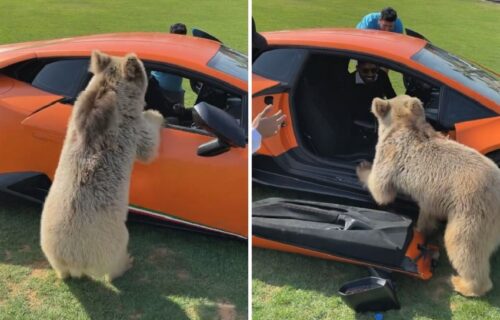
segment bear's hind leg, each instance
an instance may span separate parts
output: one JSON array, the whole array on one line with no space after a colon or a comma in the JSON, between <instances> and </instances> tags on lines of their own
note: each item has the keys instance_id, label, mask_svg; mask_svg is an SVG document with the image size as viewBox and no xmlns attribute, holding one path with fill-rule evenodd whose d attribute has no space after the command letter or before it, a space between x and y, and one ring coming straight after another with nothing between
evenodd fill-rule
<instances>
[{"instance_id":1,"label":"bear's hind leg","mask_svg":"<svg viewBox=\"0 0 500 320\"><path fill-rule=\"evenodd\" d=\"M70 273L66 263L58 259L53 257L46 254L47 259L54 270L58 278L63 280L69 277Z\"/></svg>"},{"instance_id":2,"label":"bear's hind leg","mask_svg":"<svg viewBox=\"0 0 500 320\"><path fill-rule=\"evenodd\" d=\"M445 246L452 265L459 275L451 278L454 289L462 295L471 297L476 296L482 296L492 288L492 283L489 276L490 271L489 260L491 254L493 250L491 246L492 242L491 233L489 230L484 230L479 226L475 226L469 221L462 218L455 218L449 221L445 233Z\"/></svg>"},{"instance_id":3,"label":"bear's hind leg","mask_svg":"<svg viewBox=\"0 0 500 320\"><path fill-rule=\"evenodd\" d=\"M422 208L419 212L416 229L420 232L427 236L431 235L436 229L437 227L438 221L432 214L428 209Z\"/></svg>"},{"instance_id":4,"label":"bear's hind leg","mask_svg":"<svg viewBox=\"0 0 500 320\"><path fill-rule=\"evenodd\" d=\"M132 267L133 263L133 258L128 254L126 250L125 251L120 257L116 258L111 267L106 274L105 278L109 282L121 276L128 270Z\"/></svg>"},{"instance_id":5,"label":"bear's hind leg","mask_svg":"<svg viewBox=\"0 0 500 320\"><path fill-rule=\"evenodd\" d=\"M479 297L483 295L489 291L492 287L492 283L489 277L483 285L479 285L473 281L464 278L460 276L451 276L451 282L454 288L454 290L467 297Z\"/></svg>"},{"instance_id":6,"label":"bear's hind leg","mask_svg":"<svg viewBox=\"0 0 500 320\"><path fill-rule=\"evenodd\" d=\"M77 268L71 268L70 267L69 272L72 278L81 278L83 275L83 271L81 269Z\"/></svg>"},{"instance_id":7,"label":"bear's hind leg","mask_svg":"<svg viewBox=\"0 0 500 320\"><path fill-rule=\"evenodd\" d=\"M53 266L54 269L57 277L62 280L66 279L70 276L70 272L66 269L62 268L57 268Z\"/></svg>"}]
</instances>

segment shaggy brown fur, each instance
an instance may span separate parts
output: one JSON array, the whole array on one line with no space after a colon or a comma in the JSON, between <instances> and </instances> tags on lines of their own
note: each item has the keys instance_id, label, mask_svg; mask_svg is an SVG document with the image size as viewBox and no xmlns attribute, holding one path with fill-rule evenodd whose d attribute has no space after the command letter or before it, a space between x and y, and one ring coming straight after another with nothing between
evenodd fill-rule
<instances>
[{"instance_id":1,"label":"shaggy brown fur","mask_svg":"<svg viewBox=\"0 0 500 320\"><path fill-rule=\"evenodd\" d=\"M382 205L392 202L398 192L409 195L418 203L420 210L417 227L421 232L428 233L433 231L438 220L448 220L445 235L445 245L450 260L458 275L451 278L455 290L466 296L481 296L492 288L489 259L500 243L500 170L492 161L473 149L446 138L436 131L426 122L422 105L418 99L407 96L399 96L389 100L373 99L372 112L377 118L379 124L378 141L373 167L370 163L361 163L357 169L358 177L368 188L376 202Z\"/></svg>"},{"instance_id":2,"label":"shaggy brown fur","mask_svg":"<svg viewBox=\"0 0 500 320\"><path fill-rule=\"evenodd\" d=\"M92 54L90 71L94 74L86 89L79 95L73 110L54 180L44 205L41 224L41 243L42 249L59 278L88 276L95 277L105 276L110 280L123 274L133 264L127 250L129 234L125 224L128 210L128 196L131 172L134 160L150 161L157 155L163 118L157 111L143 111L147 80L144 68L140 60L133 53L124 58L112 57L96 51Z\"/></svg>"}]
</instances>

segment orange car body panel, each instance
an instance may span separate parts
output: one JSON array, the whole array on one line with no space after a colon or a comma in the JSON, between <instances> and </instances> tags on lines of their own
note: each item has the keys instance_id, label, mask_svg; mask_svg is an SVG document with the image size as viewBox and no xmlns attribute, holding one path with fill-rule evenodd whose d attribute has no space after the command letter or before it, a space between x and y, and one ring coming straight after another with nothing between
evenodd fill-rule
<instances>
[{"instance_id":1,"label":"orange car body panel","mask_svg":"<svg viewBox=\"0 0 500 320\"><path fill-rule=\"evenodd\" d=\"M461 143L469 146L477 150L484 155L496 150L500 150L500 116L496 117L481 119L459 123L455 125L455 139Z\"/></svg>"},{"instance_id":2,"label":"orange car body panel","mask_svg":"<svg viewBox=\"0 0 500 320\"><path fill-rule=\"evenodd\" d=\"M272 80L267 79L256 74L253 74L252 79L252 94L255 95L262 91L271 87L273 87L280 84L280 82Z\"/></svg>"},{"instance_id":3,"label":"orange car body panel","mask_svg":"<svg viewBox=\"0 0 500 320\"><path fill-rule=\"evenodd\" d=\"M255 236L252 237L252 242L254 246L259 247L276 250L310 256L318 258L365 266L369 266L377 268L389 270L426 280L430 279L432 276L432 258L430 254L422 255L417 247L425 244L425 240L422 234L415 230L414 233L413 238L408 247L405 255L410 259L417 262L418 273L407 272L401 269L387 267L375 264L363 262L353 259L337 256L300 247L262 238ZM437 247L430 247L430 252L437 252Z\"/></svg>"},{"instance_id":4,"label":"orange car body panel","mask_svg":"<svg viewBox=\"0 0 500 320\"><path fill-rule=\"evenodd\" d=\"M0 99L3 107L22 112L22 114L29 115L42 108L53 103L54 102L64 97L56 95L40 90L26 83L1 75L0 76Z\"/></svg>"},{"instance_id":5,"label":"orange car body panel","mask_svg":"<svg viewBox=\"0 0 500 320\"><path fill-rule=\"evenodd\" d=\"M167 127L162 129L159 158L149 164L136 163L133 169L130 194L131 211L139 211L166 220L187 222L193 225L246 238L248 230L248 218L247 209L248 197L247 148L232 148L227 152L214 157L201 157L196 154L199 145L214 139L214 137L197 133L184 128ZM62 97L39 90L26 83L0 75L0 146L4 155L0 161L0 173L35 171L44 173L53 180L67 125L73 106L58 102ZM135 34L104 35L12 45L0 46L0 65L5 66L20 61L34 53L36 57L89 56L92 50L96 48L109 54L122 56L128 52L134 52L142 59L173 65L177 68L190 70L225 82L243 91L248 91L246 82L206 66L207 63L220 47L218 43L202 39L174 35L133 33ZM23 59L18 60L15 53Z\"/></svg>"}]
</instances>

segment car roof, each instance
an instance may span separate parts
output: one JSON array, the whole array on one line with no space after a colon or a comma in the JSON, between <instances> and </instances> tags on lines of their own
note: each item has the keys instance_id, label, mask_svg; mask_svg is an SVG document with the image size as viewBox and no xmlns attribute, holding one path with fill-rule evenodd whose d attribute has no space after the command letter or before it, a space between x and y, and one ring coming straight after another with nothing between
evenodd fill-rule
<instances>
[{"instance_id":1,"label":"car roof","mask_svg":"<svg viewBox=\"0 0 500 320\"><path fill-rule=\"evenodd\" d=\"M96 49L111 55L123 56L128 53L135 52L140 59L176 65L212 76L242 88L246 88L246 82L207 66L208 62L217 52L221 46L220 42L189 36L165 33L139 32L132 33L119 33L92 35L52 40L30 42L0 46L0 68L21 61L31 58L66 57L90 56L91 52Z\"/></svg>"},{"instance_id":2,"label":"car roof","mask_svg":"<svg viewBox=\"0 0 500 320\"><path fill-rule=\"evenodd\" d=\"M407 60L414 54L423 48L428 42L424 40L397 33L374 30L327 28L318 28L314 29L291 30L272 32L264 32L263 35L271 46L307 46L314 47L331 48L354 51L358 51L383 56L397 60Z\"/></svg>"}]
</instances>

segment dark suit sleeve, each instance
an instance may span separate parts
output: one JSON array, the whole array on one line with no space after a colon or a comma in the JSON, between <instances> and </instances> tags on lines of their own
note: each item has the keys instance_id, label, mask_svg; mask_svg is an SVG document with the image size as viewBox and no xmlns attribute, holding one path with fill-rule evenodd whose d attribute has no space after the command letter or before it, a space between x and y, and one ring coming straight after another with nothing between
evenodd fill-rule
<instances>
[{"instance_id":1,"label":"dark suit sleeve","mask_svg":"<svg viewBox=\"0 0 500 320\"><path fill-rule=\"evenodd\" d=\"M382 83L385 97L389 99L394 98L396 95L389 78L386 72L380 70L379 77L381 76Z\"/></svg>"}]
</instances>

